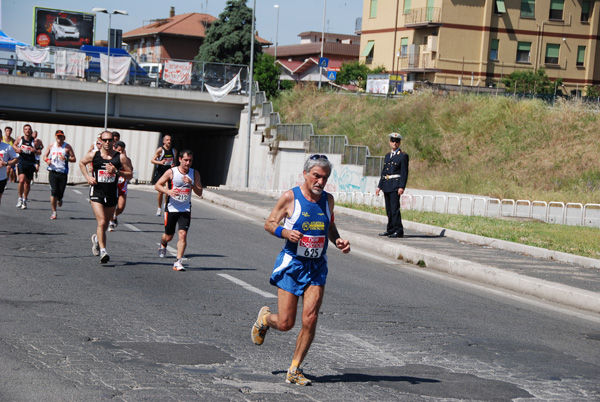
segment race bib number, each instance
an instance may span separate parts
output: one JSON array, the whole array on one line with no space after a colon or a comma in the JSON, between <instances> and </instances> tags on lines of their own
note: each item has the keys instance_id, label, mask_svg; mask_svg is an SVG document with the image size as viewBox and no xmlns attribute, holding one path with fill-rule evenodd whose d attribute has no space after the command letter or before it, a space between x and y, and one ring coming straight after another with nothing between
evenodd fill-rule
<instances>
[{"instance_id":1,"label":"race bib number","mask_svg":"<svg viewBox=\"0 0 600 402\"><path fill-rule=\"evenodd\" d=\"M189 188L175 188L175 194L174 199L180 202L185 202L189 200L190 194L191 189Z\"/></svg>"},{"instance_id":2,"label":"race bib number","mask_svg":"<svg viewBox=\"0 0 600 402\"><path fill-rule=\"evenodd\" d=\"M165 165L169 166L173 164L173 158L171 157L167 158L165 158L164 157Z\"/></svg>"},{"instance_id":3,"label":"race bib number","mask_svg":"<svg viewBox=\"0 0 600 402\"><path fill-rule=\"evenodd\" d=\"M108 171L104 170L98 170L98 175L97 179L98 183L111 183L115 182L116 176L114 173L109 173Z\"/></svg>"},{"instance_id":4,"label":"race bib number","mask_svg":"<svg viewBox=\"0 0 600 402\"><path fill-rule=\"evenodd\" d=\"M298 243L297 251L297 255L301 257L312 258L318 258L322 255L325 244L325 236L312 236L304 235Z\"/></svg>"},{"instance_id":5,"label":"race bib number","mask_svg":"<svg viewBox=\"0 0 600 402\"><path fill-rule=\"evenodd\" d=\"M25 154L30 154L34 152L35 151L33 147L26 145L22 145L21 148L21 152Z\"/></svg>"}]
</instances>

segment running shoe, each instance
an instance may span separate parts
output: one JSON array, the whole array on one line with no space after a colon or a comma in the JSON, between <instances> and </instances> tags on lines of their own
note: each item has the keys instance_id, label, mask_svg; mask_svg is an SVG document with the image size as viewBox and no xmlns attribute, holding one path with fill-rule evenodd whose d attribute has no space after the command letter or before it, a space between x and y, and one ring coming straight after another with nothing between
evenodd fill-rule
<instances>
[{"instance_id":1,"label":"running shoe","mask_svg":"<svg viewBox=\"0 0 600 402\"><path fill-rule=\"evenodd\" d=\"M17 205L16 203L16 208L21 208L23 203L23 199L21 198L19 198L18 201Z\"/></svg>"},{"instance_id":2,"label":"running shoe","mask_svg":"<svg viewBox=\"0 0 600 402\"><path fill-rule=\"evenodd\" d=\"M174 262L173 270L180 271L185 271L185 269L181 262L181 260L176 260L175 264Z\"/></svg>"},{"instance_id":3,"label":"running shoe","mask_svg":"<svg viewBox=\"0 0 600 402\"><path fill-rule=\"evenodd\" d=\"M115 230L116 226L114 223L114 221L110 221L109 223L108 230L109 232L113 232Z\"/></svg>"},{"instance_id":4,"label":"running shoe","mask_svg":"<svg viewBox=\"0 0 600 402\"><path fill-rule=\"evenodd\" d=\"M114 225L114 229L116 229L118 226L118 221L117 217L114 217L113 221L112 221Z\"/></svg>"},{"instance_id":5,"label":"running shoe","mask_svg":"<svg viewBox=\"0 0 600 402\"><path fill-rule=\"evenodd\" d=\"M27 200L23 199L21 207L22 210L27 209Z\"/></svg>"},{"instance_id":6,"label":"running shoe","mask_svg":"<svg viewBox=\"0 0 600 402\"><path fill-rule=\"evenodd\" d=\"M165 258L167 249L166 247L159 246L158 253L158 257L161 258Z\"/></svg>"},{"instance_id":7,"label":"running shoe","mask_svg":"<svg viewBox=\"0 0 600 402\"><path fill-rule=\"evenodd\" d=\"M162 212L162 209L160 208L158 208L156 214L156 216L161 216Z\"/></svg>"},{"instance_id":8,"label":"running shoe","mask_svg":"<svg viewBox=\"0 0 600 402\"><path fill-rule=\"evenodd\" d=\"M57 219L57 212L55 211L53 211L51 215L51 218L49 218L53 220Z\"/></svg>"},{"instance_id":9,"label":"running shoe","mask_svg":"<svg viewBox=\"0 0 600 402\"><path fill-rule=\"evenodd\" d=\"M288 370L286 377L286 383L307 386L313 385L311 381L305 377L301 369L295 369L295 371Z\"/></svg>"},{"instance_id":10,"label":"running shoe","mask_svg":"<svg viewBox=\"0 0 600 402\"><path fill-rule=\"evenodd\" d=\"M62 207L63 203L63 200L61 199L57 201L57 203L58 207Z\"/></svg>"},{"instance_id":11,"label":"running shoe","mask_svg":"<svg viewBox=\"0 0 600 402\"><path fill-rule=\"evenodd\" d=\"M100 262L101 264L105 264L105 263L109 262L110 258L106 251L102 251L101 254Z\"/></svg>"},{"instance_id":12,"label":"running shoe","mask_svg":"<svg viewBox=\"0 0 600 402\"><path fill-rule=\"evenodd\" d=\"M93 244L92 248L92 252L94 256L99 256L100 254L100 250L99 245L97 239L97 235L95 234L91 236L91 240Z\"/></svg>"},{"instance_id":13,"label":"running shoe","mask_svg":"<svg viewBox=\"0 0 600 402\"><path fill-rule=\"evenodd\" d=\"M268 326L263 324L263 317L266 315L271 313L270 308L265 306L260 309L256 322L253 325L251 334L252 342L257 345L262 345L267 332L269 328Z\"/></svg>"}]
</instances>

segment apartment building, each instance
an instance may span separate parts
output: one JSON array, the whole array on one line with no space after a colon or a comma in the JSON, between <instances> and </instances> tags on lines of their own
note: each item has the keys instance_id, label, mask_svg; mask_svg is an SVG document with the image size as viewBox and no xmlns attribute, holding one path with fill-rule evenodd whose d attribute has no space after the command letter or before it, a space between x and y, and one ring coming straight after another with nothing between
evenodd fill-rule
<instances>
[{"instance_id":1,"label":"apartment building","mask_svg":"<svg viewBox=\"0 0 600 402\"><path fill-rule=\"evenodd\" d=\"M582 92L585 87L600 84L600 66L596 63L599 29L599 0L364 0L361 30L360 60L371 66L383 66L390 72L405 75L407 81L427 81L440 84L487 87L498 85L503 77L517 70L536 70L543 67L551 79L563 78L563 93Z\"/></svg>"}]
</instances>

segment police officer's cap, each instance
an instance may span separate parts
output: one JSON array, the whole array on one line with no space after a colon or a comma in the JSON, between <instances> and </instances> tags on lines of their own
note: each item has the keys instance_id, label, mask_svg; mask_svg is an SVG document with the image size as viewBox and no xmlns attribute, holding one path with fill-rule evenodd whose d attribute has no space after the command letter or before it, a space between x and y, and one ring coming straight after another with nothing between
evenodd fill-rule
<instances>
[{"instance_id":1,"label":"police officer's cap","mask_svg":"<svg viewBox=\"0 0 600 402\"><path fill-rule=\"evenodd\" d=\"M392 132L394 133L389 134L390 139L397 139L402 140L402 136L398 133Z\"/></svg>"}]
</instances>

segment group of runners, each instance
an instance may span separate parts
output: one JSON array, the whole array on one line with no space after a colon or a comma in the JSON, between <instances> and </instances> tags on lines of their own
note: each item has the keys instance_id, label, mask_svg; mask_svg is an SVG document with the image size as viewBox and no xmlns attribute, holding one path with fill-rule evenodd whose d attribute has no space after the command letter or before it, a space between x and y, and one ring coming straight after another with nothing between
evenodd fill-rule
<instances>
[{"instance_id":1,"label":"group of runners","mask_svg":"<svg viewBox=\"0 0 600 402\"><path fill-rule=\"evenodd\" d=\"M325 155L312 155L305 162L303 171L304 183L286 192L279 198L264 226L267 232L286 241L276 260L269 282L278 288L278 310L276 314L267 306L262 307L251 329L252 343L262 346L269 328L287 332L295 326L299 299L302 298L301 327L285 382L301 385L311 385L311 380L305 377L301 367L314 338L328 273L327 246L329 241L344 253L350 252L350 242L339 237L334 218L334 197L323 190L332 171L332 165ZM125 144L118 139L118 133L105 131L98 136L98 141L79 162L80 169L90 187L90 201L97 223L96 232L92 237L92 252L104 264L110 260L106 247L106 231L117 227L117 216L124 210L126 198L119 202L120 195L127 195L127 181L133 177L133 167L125 151ZM199 172L192 168L193 153L186 149L179 154L172 148L170 136L164 136L162 147L158 148L152 158L152 163L158 166L155 187L158 193L157 216L162 214L162 197L167 195L164 210L165 229L158 248L158 258L165 258L167 247L178 227L177 255L173 270L185 271L182 261L187 243L187 234L191 221L191 202L192 192L201 197L203 189ZM60 206L66 180L62 175L68 173L68 162L76 162L72 148L64 142L64 132L56 130L56 141L44 154L44 159L48 164L51 176L53 219L56 218L55 204ZM38 151L30 132L32 128L26 124L23 136L18 138L12 146L3 143L0 147L0 199L6 183L6 166L15 166L16 156L31 155ZM26 163L23 167L19 157L19 178L32 172ZM23 192L19 192L21 208L26 208L27 193L24 186Z\"/></svg>"}]
</instances>

